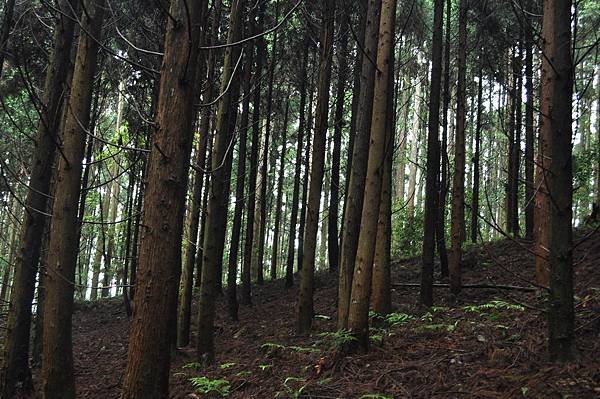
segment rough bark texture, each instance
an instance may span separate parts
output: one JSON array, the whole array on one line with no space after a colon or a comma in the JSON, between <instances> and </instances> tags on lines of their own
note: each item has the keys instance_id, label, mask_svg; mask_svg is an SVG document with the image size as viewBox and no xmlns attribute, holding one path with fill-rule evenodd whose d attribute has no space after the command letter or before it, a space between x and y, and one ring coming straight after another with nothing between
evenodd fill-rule
<instances>
[{"instance_id":1,"label":"rough bark texture","mask_svg":"<svg viewBox=\"0 0 600 399\"><path fill-rule=\"evenodd\" d=\"M362 60L360 94L358 109L358 117L353 149L353 154L344 213L343 232L341 243L338 295L338 329L347 329L350 299L356 254L361 226L360 222L363 208L364 192L367 169L369 139L373 104L375 69L373 62L377 60L377 49L381 4L381 0L369 0L367 12L364 43L364 50L368 56L364 56Z\"/></svg>"},{"instance_id":2,"label":"rough bark texture","mask_svg":"<svg viewBox=\"0 0 600 399\"><path fill-rule=\"evenodd\" d=\"M462 245L464 234L465 219L464 215L465 179L465 137L466 113L465 109L466 95L465 91L466 79L466 55L467 33L466 25L467 9L467 0L459 0L458 19L459 40L458 43L458 61L457 102L455 143L455 159L452 195L451 236L452 246L452 250L450 258L449 267L451 290L455 295L459 293L461 289L461 269Z\"/></svg>"},{"instance_id":3,"label":"rough bark texture","mask_svg":"<svg viewBox=\"0 0 600 399\"><path fill-rule=\"evenodd\" d=\"M573 96L573 62L571 56L571 1L544 0L543 29L542 35L544 56L542 62L540 135L546 138L549 144L549 170L546 176L547 186L551 201L547 234L549 235L550 292L548 307L549 351L551 360L562 362L574 360L576 355L574 328L575 320L573 290L572 191L573 174L572 169L572 102L568 100Z\"/></svg>"},{"instance_id":4,"label":"rough bark texture","mask_svg":"<svg viewBox=\"0 0 600 399\"><path fill-rule=\"evenodd\" d=\"M325 0L323 4L323 13L320 43L320 55L319 76L315 122L314 142L312 156L310 179L306 216L302 265L298 310L298 333L303 334L308 333L312 325L313 309L314 274L320 201L323 183L329 103L329 89L331 77L335 12L335 0Z\"/></svg>"},{"instance_id":5,"label":"rough bark texture","mask_svg":"<svg viewBox=\"0 0 600 399\"><path fill-rule=\"evenodd\" d=\"M433 275L435 252L436 219L439 214L437 207L439 200L438 188L440 151L439 146L439 134L440 96L442 72L442 24L444 9L444 0L436 0L434 6L434 26L432 42L432 64L429 100L428 138L427 143L427 163L426 190L422 260L421 288L420 293L421 302L428 306L433 306Z\"/></svg>"},{"instance_id":6,"label":"rough bark texture","mask_svg":"<svg viewBox=\"0 0 600 399\"><path fill-rule=\"evenodd\" d=\"M187 10L183 1L176 0L171 3L170 14L176 21L169 19L166 33L155 130L153 135L148 167L148 181L145 194L144 211L139 251L139 264L137 272L135 304L129 344L128 361L124 379L122 399L160 398L168 397L170 358L170 348L175 332L172 327L176 316L181 267L181 249L189 164L192 144L192 127L195 114L193 110L197 70L196 66L201 16L200 4Z\"/></svg>"},{"instance_id":7,"label":"rough bark texture","mask_svg":"<svg viewBox=\"0 0 600 399\"><path fill-rule=\"evenodd\" d=\"M534 105L533 70L533 49L534 43L530 26L531 22L528 18L526 33L525 52L525 85L526 93L525 116L525 218L525 237L528 239L533 239L534 221L534 194L535 196L534 181Z\"/></svg>"},{"instance_id":8,"label":"rough bark texture","mask_svg":"<svg viewBox=\"0 0 600 399\"><path fill-rule=\"evenodd\" d=\"M379 41L377 51L377 71L375 81L373 107L367 172L365 184L364 200L369 206L363 207L356 259L348 317L348 328L351 334L357 339L352 345L356 344L355 348L367 352L369 344L369 325L368 318L372 279L373 265L380 210L382 184L385 167L385 148L388 112L389 92L389 75L393 73L394 24L396 12L396 0L382 0L379 34Z\"/></svg>"},{"instance_id":9,"label":"rough bark texture","mask_svg":"<svg viewBox=\"0 0 600 399\"><path fill-rule=\"evenodd\" d=\"M478 76L477 107L477 114L475 134L475 147L473 155L473 175L471 215L471 225L470 234L472 243L476 243L479 230L479 204L480 182L480 160L481 156L480 152L482 121L482 110L483 106L482 102L483 88L483 81L482 68L480 65Z\"/></svg>"},{"instance_id":10,"label":"rough bark texture","mask_svg":"<svg viewBox=\"0 0 600 399\"><path fill-rule=\"evenodd\" d=\"M63 100L68 89L66 85L66 77L72 75L67 71L73 68L69 61L73 41L74 21L67 16L61 16L57 21L54 34L54 46L45 79L43 107L37 133L36 146L32 162L28 193L25 202L27 208L21 229L20 241L15 261L15 267L5 343L2 368L0 376L0 397L11 397L18 385L25 391L33 389L28 361L33 298L43 235L47 221L45 215L34 210L46 210L49 201L45 194L49 193L52 173L47 173L52 167L56 152L55 143L59 134ZM59 2L58 7L69 16L68 1ZM5 21L4 28L9 28Z\"/></svg>"},{"instance_id":11,"label":"rough bark texture","mask_svg":"<svg viewBox=\"0 0 600 399\"><path fill-rule=\"evenodd\" d=\"M221 277L225 240L230 189L230 180L233 156L232 151L228 151L229 145L234 138L237 115L237 107L241 80L240 71L235 69L235 65L242 55L240 46L226 47L225 54L221 90L222 96L219 102L216 124L216 133L212 159L212 177L210 182L203 256L203 265L198 318L198 335L196 344L198 361L209 364L214 362L214 335L215 303L218 287L217 282ZM228 44L240 40L243 29L242 22L245 6L245 0L235 0L232 4L230 14L230 26L228 36ZM230 88L226 90L230 82Z\"/></svg>"},{"instance_id":12,"label":"rough bark texture","mask_svg":"<svg viewBox=\"0 0 600 399\"><path fill-rule=\"evenodd\" d=\"M58 165L57 186L52 212L53 217L51 226L46 279L46 294L44 308L43 355L42 372L43 390L45 398L75 398L75 388L72 347L72 318L75 274L79 240L77 215L86 135L84 129L89 125L94 75L99 44L94 40L100 36L104 10L104 2L87 1L86 6L86 13L82 13L82 30L89 34L81 33L78 48L63 134L62 150Z\"/></svg>"},{"instance_id":13,"label":"rough bark texture","mask_svg":"<svg viewBox=\"0 0 600 399\"><path fill-rule=\"evenodd\" d=\"M2 28L0 32L0 78L2 75L3 69L5 56L8 46L8 41L12 25L13 16L14 12L15 0L7 0L4 6L4 13L2 21ZM66 54L65 57L69 57Z\"/></svg>"}]
</instances>

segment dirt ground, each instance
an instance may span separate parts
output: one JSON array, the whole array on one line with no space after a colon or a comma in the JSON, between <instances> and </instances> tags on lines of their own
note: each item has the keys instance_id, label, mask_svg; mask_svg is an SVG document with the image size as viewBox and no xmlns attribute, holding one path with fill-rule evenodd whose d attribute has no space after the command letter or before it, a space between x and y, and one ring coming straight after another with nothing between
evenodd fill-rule
<instances>
[{"instance_id":1,"label":"dirt ground","mask_svg":"<svg viewBox=\"0 0 600 399\"><path fill-rule=\"evenodd\" d=\"M579 362L567 365L555 365L547 361L544 298L535 292L489 289L466 289L457 300L452 299L447 289L441 288L435 290L436 307L428 310L418 304L418 288L396 287L393 291L394 314L378 328L373 328L370 354L340 357L336 348L348 338L343 334L335 334L336 282L332 275L318 275L315 296L316 316L313 333L307 337L295 336L295 324L297 289L284 290L282 281L270 282L253 290L253 307L240 307L240 320L237 324L227 320L224 300L220 300L216 327L217 365L203 370L196 361L193 345L180 349L171 366L171 398L229 397L234 398L359 398L366 399L405 398L600 398L600 232L577 245L575 253L576 309L577 313L576 328ZM118 398L127 356L129 322L120 299L80 305L74 316L74 353L78 398ZM464 284L477 283L529 286L533 275L533 258L528 243L505 240L471 248L466 255L464 265ZM418 283L420 264L418 258L394 263L393 283ZM195 377L209 378L199 387L214 390L206 395L192 387L190 379ZM584 233L578 233L575 240L582 240Z\"/></svg>"}]
</instances>

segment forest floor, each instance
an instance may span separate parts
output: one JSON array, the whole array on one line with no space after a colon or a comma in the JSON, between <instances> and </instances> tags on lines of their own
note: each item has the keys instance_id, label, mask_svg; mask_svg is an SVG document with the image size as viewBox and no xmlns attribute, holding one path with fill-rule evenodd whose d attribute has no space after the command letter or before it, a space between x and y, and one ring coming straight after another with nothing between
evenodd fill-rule
<instances>
[{"instance_id":1,"label":"forest floor","mask_svg":"<svg viewBox=\"0 0 600 399\"><path fill-rule=\"evenodd\" d=\"M234 398L373 398L600 398L600 231L577 246L575 253L576 311L577 345L580 357L578 362L566 366L549 363L546 348L546 327L543 298L534 292L491 289L465 289L457 300L452 299L447 288L435 290L435 307L428 310L418 304L418 288L396 287L393 291L394 312L381 327L372 330L372 347L369 354L340 357L335 347L346 338L343 334L335 334L336 282L332 275L318 274L315 296L316 315L313 333L307 337L296 336L295 329L297 288L285 290L282 281L270 282L253 290L253 307L240 307L240 320L237 324L228 320L224 300L220 300L216 325L217 365L203 370L196 361L193 347L180 349L171 366L171 398L229 397ZM118 398L127 356L129 322L120 300L112 299L94 303L81 304L74 316L74 353L78 398ZM464 263L464 284L475 283L527 286L534 273L533 257L528 250L529 243L504 240L469 248ZM420 259L397 261L393 266L393 283L419 283ZM192 377L207 377L198 381L200 387L213 392L202 394L191 385ZM585 233L577 232L575 240L581 240Z\"/></svg>"}]
</instances>

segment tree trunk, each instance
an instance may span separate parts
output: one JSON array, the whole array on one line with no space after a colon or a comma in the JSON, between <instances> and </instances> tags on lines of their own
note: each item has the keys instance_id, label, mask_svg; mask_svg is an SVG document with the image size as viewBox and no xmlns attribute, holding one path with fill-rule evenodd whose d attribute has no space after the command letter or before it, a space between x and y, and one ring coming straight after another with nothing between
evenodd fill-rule
<instances>
[{"instance_id":1,"label":"tree trunk","mask_svg":"<svg viewBox=\"0 0 600 399\"><path fill-rule=\"evenodd\" d=\"M72 347L72 320L75 273L79 243L77 212L78 208L86 134L85 130L89 125L94 76L98 49L96 38L100 37L104 11L104 2L87 1L86 12L82 14L82 32L79 41L67 114L64 124L62 148L58 166L57 185L53 208L46 279L46 293L44 309L43 355L42 374L44 396L48 398L75 398L75 389Z\"/></svg>"},{"instance_id":2,"label":"tree trunk","mask_svg":"<svg viewBox=\"0 0 600 399\"><path fill-rule=\"evenodd\" d=\"M227 283L227 292L228 310L230 318L234 321L238 320L237 280L238 270L238 253L241 236L243 211L245 204L244 198L245 194L246 156L247 150L247 134L249 126L249 110L252 86L251 88L251 83L254 48L249 46L243 77L243 89L244 97L241 118L239 126L240 135L239 139L238 160L236 178L236 187L234 216L232 225L231 242L229 257Z\"/></svg>"},{"instance_id":3,"label":"tree trunk","mask_svg":"<svg viewBox=\"0 0 600 399\"><path fill-rule=\"evenodd\" d=\"M338 77L336 97L335 120L331 166L331 182L328 215L328 249L329 271L334 272L338 271L339 261L339 238L338 234L339 214L340 158L341 160L341 149L342 131L344 127L344 108L346 84L349 72L348 65L348 41L347 32L350 22L349 10L342 10L341 22L337 31L342 35L340 38L338 54Z\"/></svg>"},{"instance_id":4,"label":"tree trunk","mask_svg":"<svg viewBox=\"0 0 600 399\"><path fill-rule=\"evenodd\" d=\"M573 62L571 56L571 1L544 0L544 5L542 38L544 56L542 60L540 135L546 139L548 152L542 154L549 156L549 169L545 175L548 193L551 199L549 209L549 219L542 233L545 233L549 244L550 292L548 308L549 351L551 360L561 362L573 361L576 357L574 326L575 322L573 285L572 194L573 175L572 170L572 105L573 83Z\"/></svg>"},{"instance_id":5,"label":"tree trunk","mask_svg":"<svg viewBox=\"0 0 600 399\"><path fill-rule=\"evenodd\" d=\"M302 164L303 143L305 132L305 117L306 101L308 60L309 50L309 41L308 36L304 36L302 45L303 53L300 67L299 90L300 94L299 115L299 121L297 137L296 154L293 191L291 207L289 239L287 253L285 284L286 288L292 287L293 283L294 262L296 235L296 227L298 220L298 206L300 194L300 184Z\"/></svg>"},{"instance_id":6,"label":"tree trunk","mask_svg":"<svg viewBox=\"0 0 600 399\"><path fill-rule=\"evenodd\" d=\"M532 23L528 17L526 32L525 55L525 75L526 79L525 84L526 93L525 116L525 188L525 218L526 228L525 237L528 239L533 239L534 231L534 198L535 194L534 179L534 98L535 95L533 85L533 49L534 43L530 24Z\"/></svg>"},{"instance_id":7,"label":"tree trunk","mask_svg":"<svg viewBox=\"0 0 600 399\"><path fill-rule=\"evenodd\" d=\"M359 237L361 227L360 223L363 207L365 182L367 170L369 139L371 127L375 73L376 67L373 63L377 56L377 49L381 4L381 0L369 0L367 12L364 42L364 50L367 56L363 57L361 69L361 80L356 132L354 140L353 154L344 213L342 243L341 247L338 292L338 329L346 329L347 327L353 276Z\"/></svg>"},{"instance_id":8,"label":"tree trunk","mask_svg":"<svg viewBox=\"0 0 600 399\"><path fill-rule=\"evenodd\" d=\"M307 133L308 131L306 149L304 157L304 174L303 189L300 210L301 208L298 238L297 266L300 273L303 264L304 242L304 237L307 207L307 198L310 179L311 178L309 170L310 166L311 140L313 137L312 129L313 119L313 86L311 83L310 88L307 124Z\"/></svg>"},{"instance_id":9,"label":"tree trunk","mask_svg":"<svg viewBox=\"0 0 600 399\"><path fill-rule=\"evenodd\" d=\"M0 32L0 77L2 77L5 55L7 51L8 47L8 42L12 25L13 13L14 15L15 0L7 0L4 6L4 13L2 23L2 28ZM64 55L68 58L68 53Z\"/></svg>"},{"instance_id":10,"label":"tree trunk","mask_svg":"<svg viewBox=\"0 0 600 399\"><path fill-rule=\"evenodd\" d=\"M420 80L417 83L415 95L412 126L411 133L412 139L409 163L409 173L408 192L406 226L412 230L414 220L414 214L417 191L417 166L419 159L420 120L422 89L422 84Z\"/></svg>"},{"instance_id":11,"label":"tree trunk","mask_svg":"<svg viewBox=\"0 0 600 399\"><path fill-rule=\"evenodd\" d=\"M15 261L15 271L11 301L11 308L8 316L7 333L5 341L4 360L0 374L0 397L11 397L18 385L25 391L30 391L33 387L28 361L33 299L43 236L47 220L43 214L28 210L24 216L19 247ZM45 79L43 107L38 127L35 150L32 163L28 194L25 202L27 209L47 210L50 187L52 173L47 173L52 167L56 152L55 143L59 134L64 94L68 90L66 86L66 77L72 75L67 71L72 68L70 61L70 55L73 42L74 22L70 15L68 1L64 0L57 5L66 14L60 17L55 26L54 45ZM8 29L8 24L4 23L3 27Z\"/></svg>"},{"instance_id":12,"label":"tree trunk","mask_svg":"<svg viewBox=\"0 0 600 399\"><path fill-rule=\"evenodd\" d=\"M467 12L467 0L459 0L458 17L458 61L457 68L458 72L457 91L457 99L456 128L454 144L455 148L455 160L452 193L452 205L451 228L452 251L449 264L449 268L451 291L454 295L458 295L461 289L461 269L462 247L465 221L464 212L464 204L465 192L464 188L465 178L465 131L466 117L465 104L466 96L465 92L466 78L466 56L467 34L466 24Z\"/></svg>"},{"instance_id":13,"label":"tree trunk","mask_svg":"<svg viewBox=\"0 0 600 399\"><path fill-rule=\"evenodd\" d=\"M329 90L331 77L335 16L335 0L324 0L323 7L320 46L320 58L314 140L311 165L310 181L306 214L303 255L300 288L298 304L298 333L307 334L312 326L314 279L317 233L319 222L319 211L324 172L329 101Z\"/></svg>"},{"instance_id":14,"label":"tree trunk","mask_svg":"<svg viewBox=\"0 0 600 399\"><path fill-rule=\"evenodd\" d=\"M181 248L190 157L193 135L194 101L197 79L199 28L201 21L201 5L188 9L183 2L175 0L171 3L169 20L166 31L160 88L157 107L156 123L148 166L148 177L144 205L143 227L139 250L139 263L136 282L135 309L131 328L127 367L125 373L122 395L122 399L157 398L168 397L171 344L174 340L174 322L177 315L177 303L181 269Z\"/></svg>"},{"instance_id":15,"label":"tree trunk","mask_svg":"<svg viewBox=\"0 0 600 399\"><path fill-rule=\"evenodd\" d=\"M240 46L226 48L225 52L221 90L222 96L219 102L216 123L216 132L212 158L212 178L210 182L203 256L203 264L198 319L197 356L198 360L208 364L213 363L215 358L214 339L215 298L219 286L217 282L221 277L227 222L227 218L230 190L230 181L233 156L232 151L227 151L231 141L234 140L237 117L237 108L241 79L240 72L235 70L235 66L238 60L242 55ZM230 14L230 26L228 36L228 44L241 40L243 17L246 5L244 0L235 0L232 4Z\"/></svg>"},{"instance_id":16,"label":"tree trunk","mask_svg":"<svg viewBox=\"0 0 600 399\"><path fill-rule=\"evenodd\" d=\"M289 111L289 101L286 105L282 134L280 161L280 166L277 187L277 194L275 210L275 220L273 242L271 257L270 271L272 281L277 278L277 258L279 251L279 242L281 225L281 214L282 210L284 174L286 149L287 149L287 135Z\"/></svg>"},{"instance_id":17,"label":"tree trunk","mask_svg":"<svg viewBox=\"0 0 600 399\"><path fill-rule=\"evenodd\" d=\"M476 244L479 231L479 204L480 182L480 160L481 156L480 151L482 120L482 112L483 104L482 100L483 90L483 82L482 65L479 66L478 80L477 103L477 114L475 134L475 149L473 155L473 180L471 212L471 242Z\"/></svg>"},{"instance_id":18,"label":"tree trunk","mask_svg":"<svg viewBox=\"0 0 600 399\"><path fill-rule=\"evenodd\" d=\"M428 306L433 306L433 278L435 251L436 218L440 215L437 208L439 200L438 190L440 149L439 144L439 129L440 97L442 70L442 23L444 11L444 5L443 0L435 0L432 46L432 60L428 125L426 192L424 215L424 224L422 262L421 287L420 295L422 303Z\"/></svg>"},{"instance_id":19,"label":"tree trunk","mask_svg":"<svg viewBox=\"0 0 600 399\"><path fill-rule=\"evenodd\" d=\"M369 327L368 318L373 266L380 210L382 182L385 174L385 147L387 126L390 96L389 76L393 73L393 49L395 33L396 0L382 0L377 57L377 71L375 81L374 96L367 171L365 185L364 202L370 205L363 207L358 245L356 257L357 261L352 282L351 297L348 316L348 328L351 334L358 339L350 346L367 352L369 344Z\"/></svg>"}]
</instances>

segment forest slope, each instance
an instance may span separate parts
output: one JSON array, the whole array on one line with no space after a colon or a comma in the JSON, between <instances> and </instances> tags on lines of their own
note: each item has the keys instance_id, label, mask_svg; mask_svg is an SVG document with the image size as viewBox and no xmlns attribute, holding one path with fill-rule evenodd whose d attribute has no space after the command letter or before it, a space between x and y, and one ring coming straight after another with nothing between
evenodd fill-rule
<instances>
[{"instance_id":1,"label":"forest slope","mask_svg":"<svg viewBox=\"0 0 600 399\"><path fill-rule=\"evenodd\" d=\"M310 337L295 337L295 305L298 289L284 290L282 281L268 283L254 291L254 307L241 307L239 324L227 320L224 300L219 302L217 322L217 365L205 371L198 369L193 349L184 348L178 352L171 369L171 398L194 398L227 396L234 398L310 397L315 398L507 398L517 397L540 398L592 398L600 396L600 321L600 233L596 232L575 250L577 332L580 363L560 367L547 361L545 338L544 303L534 292L511 290L472 289L463 291L459 302L452 305L448 289L436 289L436 307L428 311L418 304L417 289L396 287L393 292L394 314L372 332L372 351L367 355L342 358L336 355L335 346L348 338L343 334L332 334L335 328L336 279L329 275L318 275L315 295L317 314L314 331ZM74 345L78 398L119 398L123 370L126 366L129 323L120 300L112 299L95 303L80 304L74 316ZM526 286L533 274L533 256L527 251L528 243L504 240L470 248L465 259L464 270L465 284L480 283ZM393 268L393 283L418 283L420 260L413 259L396 262ZM199 387L221 389L204 395L194 389L189 379L205 375L209 380L198 380ZM580 232L575 237L580 241L584 235Z\"/></svg>"}]
</instances>

